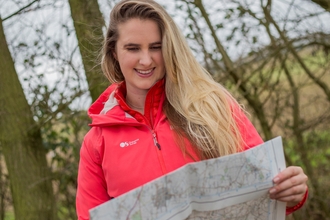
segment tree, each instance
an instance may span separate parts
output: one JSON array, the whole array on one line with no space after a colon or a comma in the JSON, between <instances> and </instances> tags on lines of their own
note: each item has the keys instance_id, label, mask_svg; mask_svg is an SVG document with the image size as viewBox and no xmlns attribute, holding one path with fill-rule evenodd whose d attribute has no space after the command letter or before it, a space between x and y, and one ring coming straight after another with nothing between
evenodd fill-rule
<instances>
[{"instance_id":1,"label":"tree","mask_svg":"<svg viewBox=\"0 0 330 220\"><path fill-rule=\"evenodd\" d=\"M98 97L105 89L108 84L106 79L102 74L102 72L98 59L102 46L103 38L103 33L102 28L105 26L104 19L100 11L99 6L97 0L69 0L71 10L71 14L74 22L75 30L82 59L89 87L89 90L93 101L95 101Z\"/></svg>"},{"instance_id":2,"label":"tree","mask_svg":"<svg viewBox=\"0 0 330 220\"><path fill-rule=\"evenodd\" d=\"M82 133L86 133L88 122L87 116L78 109L70 108L71 103L85 93L81 85L81 75L85 75L81 69L75 55L77 47L81 52L91 95L95 100L106 86L105 79L101 74L101 70L97 62L97 58L102 45L103 36L102 29L104 21L98 7L97 1L85 1L86 7L82 7L80 2L71 1L72 11L76 19L77 37L81 42L72 50L65 47L65 40L47 37L47 28L51 23L42 23L31 29L32 35L36 36L34 40L27 41L20 39L13 48L13 54L23 54L22 64L17 56L15 57L18 65L24 66L25 75L22 79L29 84L28 92L30 113L34 120L34 127L39 130L41 136L37 135L33 142L40 143L39 147L44 149L44 157L49 151L53 156L49 160L52 171L52 178L47 177L55 186L55 195L58 207L52 206L61 219L76 219L75 212L75 198L76 176L79 147L82 139ZM40 1L35 0L5 18L9 20L16 15L23 17L29 13L33 14L48 8L55 10L62 6L51 1L43 1L43 4L33 4ZM50 68L61 77L50 85L47 84L45 79ZM74 30L66 20L61 25L64 34L69 38ZM15 212L19 210L14 202ZM41 66L45 67L44 71L40 72ZM35 202L39 195L35 194ZM51 219L46 216L42 219ZM53 194L53 188L49 192ZM29 24L30 28L35 25Z\"/></svg>"},{"instance_id":3,"label":"tree","mask_svg":"<svg viewBox=\"0 0 330 220\"><path fill-rule=\"evenodd\" d=\"M38 219L42 220L47 219L56 219L56 208L51 181L52 176L45 157L46 150L43 146L41 136L40 129L33 119L33 116L24 94L16 72L12 58L8 48L4 33L1 18L0 21L0 86L1 90L0 97L0 144L6 163L10 179L10 185L15 211L15 218L18 220Z\"/></svg>"},{"instance_id":4,"label":"tree","mask_svg":"<svg viewBox=\"0 0 330 220\"><path fill-rule=\"evenodd\" d=\"M5 208L7 200L8 184L8 180L7 176L4 171L4 165L3 158L0 153L0 220L4 220L5 216Z\"/></svg>"}]
</instances>

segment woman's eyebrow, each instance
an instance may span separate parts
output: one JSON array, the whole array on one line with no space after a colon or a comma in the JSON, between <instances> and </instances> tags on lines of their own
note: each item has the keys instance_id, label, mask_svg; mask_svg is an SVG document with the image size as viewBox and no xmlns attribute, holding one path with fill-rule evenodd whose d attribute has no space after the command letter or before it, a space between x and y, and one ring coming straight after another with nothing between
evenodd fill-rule
<instances>
[{"instance_id":1,"label":"woman's eyebrow","mask_svg":"<svg viewBox=\"0 0 330 220\"><path fill-rule=\"evenodd\" d=\"M163 43L159 41L155 42L154 42L148 45L158 45Z\"/></svg>"},{"instance_id":2,"label":"woman's eyebrow","mask_svg":"<svg viewBox=\"0 0 330 220\"><path fill-rule=\"evenodd\" d=\"M136 47L140 46L140 44L130 43L128 43L123 46L125 47ZM148 44L152 46L155 45L159 45L163 44L159 41L155 42Z\"/></svg>"},{"instance_id":3,"label":"woman's eyebrow","mask_svg":"<svg viewBox=\"0 0 330 220\"><path fill-rule=\"evenodd\" d=\"M128 43L129 44L125 44L124 47L135 47L140 46L140 44Z\"/></svg>"}]
</instances>

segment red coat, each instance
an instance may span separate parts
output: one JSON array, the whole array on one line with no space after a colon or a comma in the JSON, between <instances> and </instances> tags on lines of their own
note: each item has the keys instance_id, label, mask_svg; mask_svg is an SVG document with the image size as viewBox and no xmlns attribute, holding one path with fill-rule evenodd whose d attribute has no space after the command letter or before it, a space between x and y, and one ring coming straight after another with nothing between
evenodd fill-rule
<instances>
[{"instance_id":1,"label":"red coat","mask_svg":"<svg viewBox=\"0 0 330 220\"><path fill-rule=\"evenodd\" d=\"M126 89L124 83L119 85L115 84L111 85L98 99L89 109L89 115L92 119L91 129L85 136L80 153L77 196L76 197L76 206L79 219L89 219L89 209L129 191L176 169L186 164L195 161L189 157L184 155L177 145L173 137L171 128L166 117L162 111L162 106L165 99L164 84L163 80L152 87L148 93L146 99L145 114L143 115L129 108L125 102ZM256 146L263 142L256 130L246 116L241 112L237 121L242 136L245 144L244 149ZM194 158L198 160L197 156L192 150L189 142L186 142L187 149Z\"/></svg>"}]
</instances>

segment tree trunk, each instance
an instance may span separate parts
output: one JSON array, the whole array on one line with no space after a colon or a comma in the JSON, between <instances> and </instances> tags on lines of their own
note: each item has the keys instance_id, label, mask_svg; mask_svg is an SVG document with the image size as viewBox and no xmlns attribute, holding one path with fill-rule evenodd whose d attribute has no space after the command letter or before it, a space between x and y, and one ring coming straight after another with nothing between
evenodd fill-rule
<instances>
[{"instance_id":1,"label":"tree trunk","mask_svg":"<svg viewBox=\"0 0 330 220\"><path fill-rule=\"evenodd\" d=\"M3 167L1 151L1 145L0 147L0 220L4 220L5 216L5 201L6 189L7 187L5 183L6 183L4 178L3 177Z\"/></svg>"},{"instance_id":2,"label":"tree trunk","mask_svg":"<svg viewBox=\"0 0 330 220\"><path fill-rule=\"evenodd\" d=\"M56 214L55 203L52 186L52 179L50 170L45 157L46 151L43 147L40 130L36 125L29 105L27 102L17 75L11 55L6 42L1 17L0 20L0 90L0 144L6 163L10 180L10 185L15 213L15 220L25 220L51 220L56 219Z\"/></svg>"},{"instance_id":3,"label":"tree trunk","mask_svg":"<svg viewBox=\"0 0 330 220\"><path fill-rule=\"evenodd\" d=\"M89 88L90 93L93 101L95 101L108 85L107 79L103 76L101 68L99 64L100 62L99 56L102 46L103 38L103 33L102 29L105 25L103 17L100 11L99 6L97 0L69 0L70 7L75 29L81 55Z\"/></svg>"}]
</instances>

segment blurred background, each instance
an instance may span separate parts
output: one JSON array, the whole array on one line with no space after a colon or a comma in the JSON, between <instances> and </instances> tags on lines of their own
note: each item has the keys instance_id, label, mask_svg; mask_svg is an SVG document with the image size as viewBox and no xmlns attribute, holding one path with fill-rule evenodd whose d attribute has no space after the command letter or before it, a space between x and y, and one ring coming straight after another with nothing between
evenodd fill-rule
<instances>
[{"instance_id":1,"label":"blurred background","mask_svg":"<svg viewBox=\"0 0 330 220\"><path fill-rule=\"evenodd\" d=\"M100 66L100 55L104 33L109 20L109 12L117 0L0 0L0 220L29 220L76 219L75 202L77 167L79 160L79 151L84 135L88 130L89 119L86 112L89 106L109 84L103 75ZM301 165L309 178L309 199L305 206L286 219L330 219L330 61L330 0L168 0L160 2L173 17L185 35L196 57L218 82L225 86L246 108L251 119L265 141L278 136L283 136L287 165Z\"/></svg>"}]
</instances>

